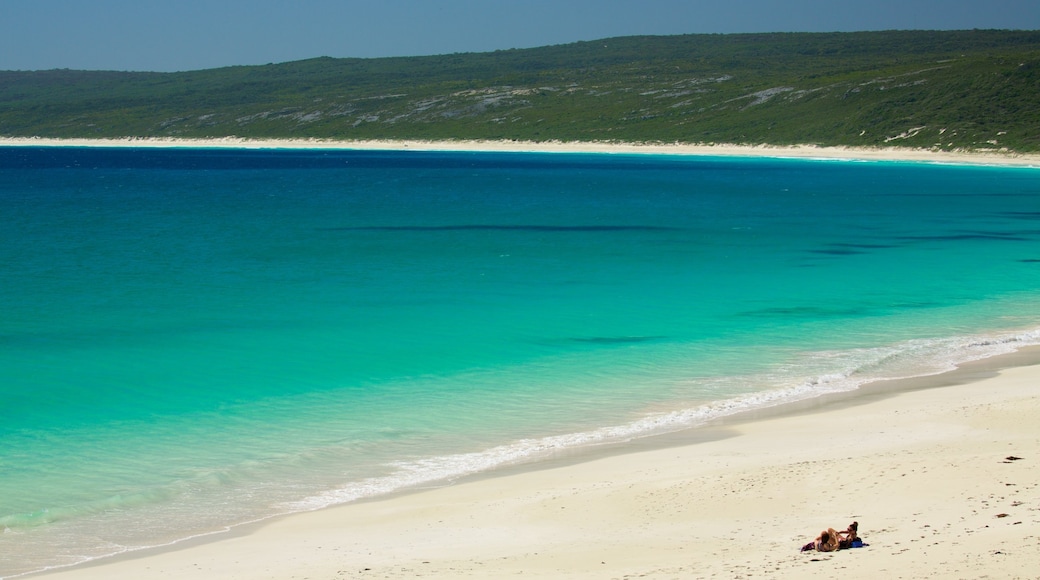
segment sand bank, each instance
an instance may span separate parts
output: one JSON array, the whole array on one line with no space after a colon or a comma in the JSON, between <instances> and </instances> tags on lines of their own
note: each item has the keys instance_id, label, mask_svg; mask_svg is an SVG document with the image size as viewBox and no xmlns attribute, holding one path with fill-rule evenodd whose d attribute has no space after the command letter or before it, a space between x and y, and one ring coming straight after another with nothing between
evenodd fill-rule
<instances>
[{"instance_id":1,"label":"sand bank","mask_svg":"<svg viewBox=\"0 0 1040 580\"><path fill-rule=\"evenodd\" d=\"M296 149L383 150L501 152L553 152L730 156L907 161L959 164L972 164L1040 167L1040 154L1022 154L1003 151L941 151L907 148L876 148L820 147L810 145L788 146L709 144L648 144L601 142L544 142L465 140L436 141L380 140L353 141L306 139L255 140L228 137L215 139L142 138L108 139L0 138L0 146L187 147L200 148Z\"/></svg>"},{"instance_id":2,"label":"sand bank","mask_svg":"<svg viewBox=\"0 0 1040 580\"><path fill-rule=\"evenodd\" d=\"M854 393L814 400L690 431L681 439L636 442L608 453L460 482L453 485L286 517L250 529L44 575L53 579L408 578L505 577L650 578L837 577L845 578L1036 577L1040 568L1040 370L1040 350L1032 350L968 365L955 373L908 382L873 385ZM827 526L842 529L856 519L868 547L827 554L799 552L798 548Z\"/></svg>"}]
</instances>

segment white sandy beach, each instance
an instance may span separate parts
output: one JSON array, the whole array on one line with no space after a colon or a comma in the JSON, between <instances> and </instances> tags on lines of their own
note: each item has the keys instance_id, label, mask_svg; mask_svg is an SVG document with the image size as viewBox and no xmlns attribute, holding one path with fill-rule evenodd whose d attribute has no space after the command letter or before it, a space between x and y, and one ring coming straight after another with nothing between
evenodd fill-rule
<instances>
[{"instance_id":1,"label":"white sandy beach","mask_svg":"<svg viewBox=\"0 0 1040 580\"><path fill-rule=\"evenodd\" d=\"M995 149L991 151L943 151L895 147L881 148L821 147L809 145L785 146L714 144L652 144L601 142L564 142L554 141L538 142L471 140L433 141L384 140L355 141L308 139L282 139L260 140L228 137L216 139L143 138L101 139L0 138L0 146L137 147L243 148L248 149L335 149L441 151L469 151L648 154L836 159L931 162L936 163L1040 167L1040 154L1024 154Z\"/></svg>"},{"instance_id":2,"label":"white sandy beach","mask_svg":"<svg viewBox=\"0 0 1040 580\"><path fill-rule=\"evenodd\" d=\"M681 440L637 442L589 457L534 470L518 469L448 486L286 517L253 527L181 545L139 553L44 575L56 579L453 578L457 577L622 578L794 578L817 577L868 578L1040 578L1040 366L1013 366L996 374L994 367L1040 363L1040 351L1036 349L968 365L955 373L896 384L870 386L857 393L825 398L689 432ZM868 546L833 553L799 552L823 527L843 529L855 519Z\"/></svg>"}]
</instances>

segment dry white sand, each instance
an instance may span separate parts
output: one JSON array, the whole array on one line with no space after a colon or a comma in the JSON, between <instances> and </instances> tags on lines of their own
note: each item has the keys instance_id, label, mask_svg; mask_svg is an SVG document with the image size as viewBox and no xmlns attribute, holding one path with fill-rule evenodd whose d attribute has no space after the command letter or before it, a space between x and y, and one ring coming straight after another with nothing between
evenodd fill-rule
<instances>
[{"instance_id":1,"label":"dry white sand","mask_svg":"<svg viewBox=\"0 0 1040 580\"><path fill-rule=\"evenodd\" d=\"M736 156L907 161L965 164L1003 165L1040 167L1040 154L1021 154L998 149L990 151L943 151L897 147L877 148L819 147L810 145L786 146L716 144L681 144L549 141L545 142L462 140L437 141L286 139L261 140L228 137L213 139L145 138L99 139L0 138L0 146L66 146L239 148L262 149L272 148L293 149L311 148L332 149L455 151L495 151L646 154Z\"/></svg>"},{"instance_id":2,"label":"dry white sand","mask_svg":"<svg viewBox=\"0 0 1040 580\"><path fill-rule=\"evenodd\" d=\"M969 365L955 373L903 383L871 386L857 393L828 397L701 429L661 442L636 442L593 457L462 482L448 486L282 518L251 529L160 550L148 551L46 575L55 579L273 579L514 577L567 578L933 578L1038 578L1040 568L1040 366L1017 366L995 373L997 366L1040 362L1040 352L1033 350ZM868 546L834 553L799 552L799 548L828 526L843 529L855 519Z\"/></svg>"}]
</instances>

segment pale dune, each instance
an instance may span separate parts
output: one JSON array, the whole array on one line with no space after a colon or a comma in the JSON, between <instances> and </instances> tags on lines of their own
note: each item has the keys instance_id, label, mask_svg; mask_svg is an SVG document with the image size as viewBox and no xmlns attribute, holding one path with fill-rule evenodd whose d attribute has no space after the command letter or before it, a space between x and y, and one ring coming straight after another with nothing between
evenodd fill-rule
<instances>
[{"instance_id":1,"label":"pale dune","mask_svg":"<svg viewBox=\"0 0 1040 580\"><path fill-rule=\"evenodd\" d=\"M1040 574L1040 365L1040 350L1034 349L971 364L947 375L865 387L858 392L820 398L655 440L642 440L535 467L515 468L450 485L296 515L167 548L145 551L45 575L54 579L273 579L514 577L563 578L931 578L1037 578ZM855 519L868 546L834 553L799 552L799 548L826 527L844 528Z\"/></svg>"}]
</instances>

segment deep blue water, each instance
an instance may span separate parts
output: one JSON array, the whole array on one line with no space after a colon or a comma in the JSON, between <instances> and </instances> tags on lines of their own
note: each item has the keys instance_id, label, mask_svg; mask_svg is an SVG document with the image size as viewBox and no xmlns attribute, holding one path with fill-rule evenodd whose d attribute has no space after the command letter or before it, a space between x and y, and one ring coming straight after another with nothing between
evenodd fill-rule
<instances>
[{"instance_id":1,"label":"deep blue water","mask_svg":"<svg viewBox=\"0 0 1040 580\"><path fill-rule=\"evenodd\" d=\"M563 449L695 426L716 416L855 387L871 379L924 374L1040 341L1040 170L899 163L618 155L186 149L0 148L0 529L0 577L180 539L276 514L340 502L548 455Z\"/></svg>"}]
</instances>

